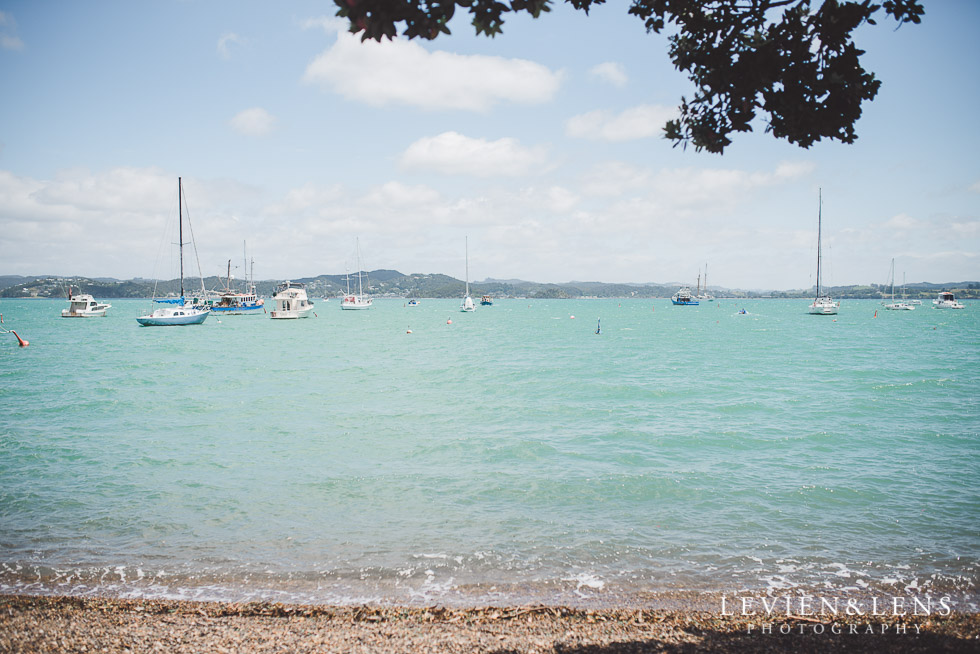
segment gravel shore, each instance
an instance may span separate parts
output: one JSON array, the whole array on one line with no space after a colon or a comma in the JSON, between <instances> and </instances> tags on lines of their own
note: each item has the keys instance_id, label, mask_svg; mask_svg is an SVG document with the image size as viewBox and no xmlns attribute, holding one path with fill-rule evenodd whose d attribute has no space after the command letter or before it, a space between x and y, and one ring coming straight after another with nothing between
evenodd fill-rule
<instances>
[{"instance_id":1,"label":"gravel shore","mask_svg":"<svg viewBox=\"0 0 980 654\"><path fill-rule=\"evenodd\" d=\"M621 654L643 652L841 652L980 652L980 615L972 613L890 618L854 622L780 616L771 621L693 610L583 610L543 606L463 609L429 608L298 606L275 604L234 604L60 597L0 596L0 652L232 652L455 653L459 652L595 654Z\"/></svg>"}]
</instances>

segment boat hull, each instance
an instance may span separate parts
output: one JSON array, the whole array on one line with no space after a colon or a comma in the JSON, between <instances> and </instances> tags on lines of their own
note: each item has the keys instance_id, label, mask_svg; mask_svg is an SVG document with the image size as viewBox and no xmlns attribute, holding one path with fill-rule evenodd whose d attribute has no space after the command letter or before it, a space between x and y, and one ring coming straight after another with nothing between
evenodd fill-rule
<instances>
[{"instance_id":1,"label":"boat hull","mask_svg":"<svg viewBox=\"0 0 980 654\"><path fill-rule=\"evenodd\" d=\"M297 310L275 310L270 313L270 318L279 320L301 319L310 317L313 313L315 306L311 305L305 308Z\"/></svg>"},{"instance_id":2,"label":"boat hull","mask_svg":"<svg viewBox=\"0 0 980 654\"><path fill-rule=\"evenodd\" d=\"M66 318L82 318L105 317L106 313L106 309L96 310L91 311L73 312L67 309L62 311L61 317Z\"/></svg>"},{"instance_id":3,"label":"boat hull","mask_svg":"<svg viewBox=\"0 0 980 654\"><path fill-rule=\"evenodd\" d=\"M839 308L839 303L831 302L813 302L809 308L809 314L814 315L837 315Z\"/></svg>"},{"instance_id":4,"label":"boat hull","mask_svg":"<svg viewBox=\"0 0 980 654\"><path fill-rule=\"evenodd\" d=\"M262 315L265 310L264 304L257 305L251 306L227 307L213 306L211 308L211 312L220 315Z\"/></svg>"},{"instance_id":5,"label":"boat hull","mask_svg":"<svg viewBox=\"0 0 980 654\"><path fill-rule=\"evenodd\" d=\"M184 313L181 315L150 315L138 317L136 320L142 326L181 326L201 324L205 321L209 314L209 311L195 312L191 313Z\"/></svg>"}]
</instances>

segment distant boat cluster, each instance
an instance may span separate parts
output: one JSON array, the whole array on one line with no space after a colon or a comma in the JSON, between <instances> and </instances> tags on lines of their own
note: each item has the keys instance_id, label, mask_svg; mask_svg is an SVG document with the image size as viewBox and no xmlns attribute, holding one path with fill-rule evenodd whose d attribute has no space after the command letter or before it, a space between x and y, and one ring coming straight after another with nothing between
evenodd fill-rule
<instances>
[{"instance_id":1,"label":"distant boat cluster","mask_svg":"<svg viewBox=\"0 0 980 654\"><path fill-rule=\"evenodd\" d=\"M202 324L211 313L219 315L251 315L266 314L264 299L257 296L253 273L250 279L247 275L243 291L232 288L231 264L229 259L226 287L218 292L207 292L201 279L202 291L198 297L186 298L184 290L183 257L183 191L181 181L178 177L178 222L180 269L180 296L153 300L163 306L138 317L137 322L143 326L176 326ZM272 297L274 307L270 315L271 319L298 319L316 315L303 282L284 281L279 284ZM814 315L837 315L841 303L821 292L822 258L822 191L818 201L818 226L815 298L807 311ZM73 294L69 285L68 293L69 307L61 312L62 317L104 317L112 305L98 302L89 294ZM704 287L701 286L702 275L699 269L696 291L692 293L689 287L682 287L670 298L674 306L698 306L702 301L711 302L716 299L707 291L707 263L704 270ZM347 289L341 301L341 310L370 310L373 300L363 295L359 243L356 248L358 270L356 294L351 291L349 271L347 275ZM896 302L894 291L894 258L890 274L891 290L888 301L881 302L887 310L914 310L921 300L906 300L903 282L902 300ZM477 309L469 290L468 237L465 243L466 276L464 294L460 307L460 312L472 312ZM935 309L964 309L964 305L956 300L952 292L942 291L933 302ZM480 306L493 306L493 298L489 295L482 295ZM419 299L410 299L406 306L419 306Z\"/></svg>"}]
</instances>

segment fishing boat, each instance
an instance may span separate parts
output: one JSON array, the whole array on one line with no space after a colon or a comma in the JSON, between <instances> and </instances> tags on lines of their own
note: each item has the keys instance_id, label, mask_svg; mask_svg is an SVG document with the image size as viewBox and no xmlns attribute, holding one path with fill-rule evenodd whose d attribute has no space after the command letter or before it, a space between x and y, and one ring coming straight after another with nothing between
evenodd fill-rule
<instances>
[{"instance_id":1,"label":"fishing boat","mask_svg":"<svg viewBox=\"0 0 980 654\"><path fill-rule=\"evenodd\" d=\"M483 295L481 298L480 304L483 306L491 306L493 305L493 301L490 295Z\"/></svg>"},{"instance_id":2,"label":"fishing boat","mask_svg":"<svg viewBox=\"0 0 980 654\"><path fill-rule=\"evenodd\" d=\"M347 292L342 299L341 308L344 310L359 310L371 308L373 300L369 298L365 298L362 291L361 268L359 250L359 241L356 241L356 258L358 270L357 274L358 290L358 294L352 294L350 290L350 277L348 271L347 278Z\"/></svg>"},{"instance_id":3,"label":"fishing boat","mask_svg":"<svg viewBox=\"0 0 980 654\"><path fill-rule=\"evenodd\" d=\"M254 260L252 260L253 272L252 281L246 278L244 291L235 290L232 286L231 267L231 260L228 260L228 269L225 288L221 291L217 300L211 304L211 311L218 315L259 315L265 312L264 299L257 297L254 282Z\"/></svg>"},{"instance_id":4,"label":"fishing boat","mask_svg":"<svg viewBox=\"0 0 980 654\"><path fill-rule=\"evenodd\" d=\"M468 279L468 237L466 237L465 244L465 268L466 272L465 293L463 300L460 306L460 312L471 312L475 311L475 305L470 295Z\"/></svg>"},{"instance_id":5,"label":"fishing boat","mask_svg":"<svg viewBox=\"0 0 980 654\"><path fill-rule=\"evenodd\" d=\"M91 294L81 294L73 295L69 286L68 291L69 307L61 312L61 317L105 317L107 309L111 308L111 304L97 302Z\"/></svg>"},{"instance_id":6,"label":"fishing boat","mask_svg":"<svg viewBox=\"0 0 980 654\"><path fill-rule=\"evenodd\" d=\"M820 281L821 277L822 255L821 244L822 234L822 190L821 188L818 204L818 227L817 260L816 291L815 298L809 308L809 313L813 315L835 315L838 313L840 302L836 302L828 295L821 295Z\"/></svg>"},{"instance_id":7,"label":"fishing boat","mask_svg":"<svg viewBox=\"0 0 980 654\"><path fill-rule=\"evenodd\" d=\"M956 300L954 294L950 292L943 291L939 293L937 299L933 300L934 308L939 309L964 309L965 305Z\"/></svg>"},{"instance_id":8,"label":"fishing boat","mask_svg":"<svg viewBox=\"0 0 980 654\"><path fill-rule=\"evenodd\" d=\"M140 326L179 326L201 324L205 321L210 312L210 308L204 305L189 303L185 300L184 293L183 240L183 210L184 200L181 178L178 178L178 238L180 269L180 296L176 298L154 300L155 302L170 305L156 309L150 313L136 318ZM195 250L196 259L196 245L191 231L191 242ZM201 283L203 293L204 285L202 276Z\"/></svg>"},{"instance_id":9,"label":"fishing boat","mask_svg":"<svg viewBox=\"0 0 980 654\"><path fill-rule=\"evenodd\" d=\"M671 297L671 300L674 305L678 305L695 306L700 305L696 295L692 294L688 287L683 287Z\"/></svg>"},{"instance_id":10,"label":"fishing boat","mask_svg":"<svg viewBox=\"0 0 980 654\"><path fill-rule=\"evenodd\" d=\"M273 319L294 319L307 318L313 313L314 305L308 298L304 283L284 281L277 288L273 296L275 307L269 316Z\"/></svg>"},{"instance_id":11,"label":"fishing boat","mask_svg":"<svg viewBox=\"0 0 980 654\"><path fill-rule=\"evenodd\" d=\"M890 292L888 301L883 300L882 303L886 310L905 310L907 311L914 310L915 307L911 304L905 301L903 292L903 301L896 301L894 298L894 257L891 262L890 279Z\"/></svg>"}]
</instances>

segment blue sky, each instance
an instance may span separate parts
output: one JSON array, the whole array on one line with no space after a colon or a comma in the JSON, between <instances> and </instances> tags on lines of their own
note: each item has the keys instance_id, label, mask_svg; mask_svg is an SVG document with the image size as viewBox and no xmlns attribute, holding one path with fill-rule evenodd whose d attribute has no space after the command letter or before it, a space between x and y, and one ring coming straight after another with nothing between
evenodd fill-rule
<instances>
[{"instance_id":1,"label":"blue sky","mask_svg":"<svg viewBox=\"0 0 980 654\"><path fill-rule=\"evenodd\" d=\"M464 237L469 237L470 279L519 278L538 281L693 282L707 263L710 283L734 288L806 288L814 283L818 189L822 188L827 284L884 283L894 256L897 278L938 282L980 279L980 49L974 33L980 23L980 4L971 0L927 2L923 25L862 27L857 40L866 65L884 83L876 100L865 107L854 146L829 141L804 150L768 136L761 121L720 156L672 147L660 137L660 126L693 88L669 63L665 38L650 34L619 2L595 8L589 16L561 4L540 19L512 18L496 39L475 36L463 13L450 25L454 35L431 42L359 43L335 17L333 2L182 1L0 2L0 274L133 277L170 276L164 229L174 218L177 176L182 176L204 275L223 274L228 259L240 266L245 245L259 279L287 279L354 269L355 238L359 238L363 268L464 276Z\"/></svg>"}]
</instances>

